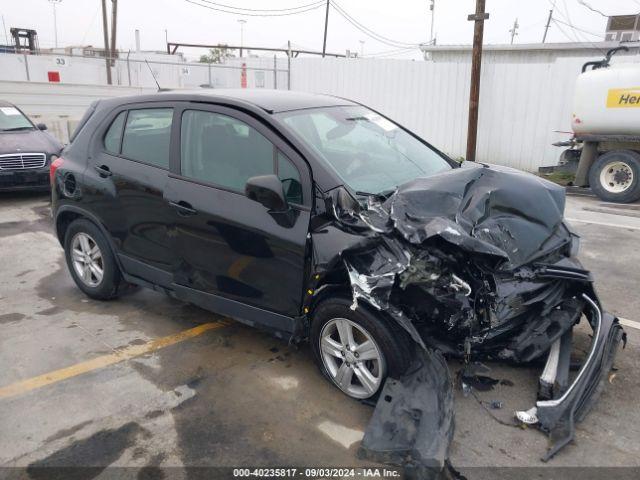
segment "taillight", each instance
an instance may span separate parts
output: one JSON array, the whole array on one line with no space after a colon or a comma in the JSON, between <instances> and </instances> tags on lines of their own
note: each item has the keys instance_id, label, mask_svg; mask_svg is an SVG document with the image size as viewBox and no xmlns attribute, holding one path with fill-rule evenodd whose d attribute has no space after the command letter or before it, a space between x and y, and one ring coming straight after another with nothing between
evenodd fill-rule
<instances>
[{"instance_id":1,"label":"taillight","mask_svg":"<svg viewBox=\"0 0 640 480\"><path fill-rule=\"evenodd\" d=\"M61 157L56 157L55 155L51 157L50 172L50 182L52 186L53 184L56 170L64 163L64 159Z\"/></svg>"}]
</instances>

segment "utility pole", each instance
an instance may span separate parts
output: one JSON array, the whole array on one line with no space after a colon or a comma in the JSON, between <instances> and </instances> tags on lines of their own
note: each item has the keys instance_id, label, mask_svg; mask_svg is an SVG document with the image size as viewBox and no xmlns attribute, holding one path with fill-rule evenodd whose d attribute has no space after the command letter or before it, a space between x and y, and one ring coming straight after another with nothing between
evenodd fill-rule
<instances>
[{"instance_id":1,"label":"utility pole","mask_svg":"<svg viewBox=\"0 0 640 480\"><path fill-rule=\"evenodd\" d=\"M323 47L322 51L322 55L323 59L325 57L326 47L327 36L328 22L329 10L330 4L330 0L327 0L326 7L325 21L324 34Z\"/></svg>"},{"instance_id":2,"label":"utility pole","mask_svg":"<svg viewBox=\"0 0 640 480\"><path fill-rule=\"evenodd\" d=\"M240 25L240 56L242 59L243 55L243 36L244 26L247 22L247 21L243 19L239 19L238 22Z\"/></svg>"},{"instance_id":3,"label":"utility pole","mask_svg":"<svg viewBox=\"0 0 640 480\"><path fill-rule=\"evenodd\" d=\"M57 16L56 7L57 3L61 3L62 0L49 0L49 1L52 5L53 9L54 29L54 44L56 48L58 47L58 43L57 22Z\"/></svg>"},{"instance_id":4,"label":"utility pole","mask_svg":"<svg viewBox=\"0 0 640 480\"><path fill-rule=\"evenodd\" d=\"M360 56L363 57L364 57L364 46L365 40L359 40L360 46Z\"/></svg>"},{"instance_id":5,"label":"utility pole","mask_svg":"<svg viewBox=\"0 0 640 480\"><path fill-rule=\"evenodd\" d=\"M2 14L1 19L2 17L3 31L4 29L5 45L8 47L10 45L10 41L8 36L7 33L6 25L4 17Z\"/></svg>"},{"instance_id":6,"label":"utility pole","mask_svg":"<svg viewBox=\"0 0 640 480\"><path fill-rule=\"evenodd\" d=\"M434 45L435 43L433 34L434 28L435 5L435 0L430 0L430 4L431 20L430 24L429 43L430 45Z\"/></svg>"},{"instance_id":7,"label":"utility pole","mask_svg":"<svg viewBox=\"0 0 640 480\"><path fill-rule=\"evenodd\" d=\"M509 30L509 33L511 33L511 39L510 43L513 44L515 35L518 35L517 30L519 27L518 23L518 19L516 18L514 22L513 28Z\"/></svg>"},{"instance_id":8,"label":"utility pole","mask_svg":"<svg viewBox=\"0 0 640 480\"><path fill-rule=\"evenodd\" d=\"M485 0L476 0L476 9L475 14L468 15L468 21L475 21L474 31L472 57L471 76L467 140L466 160L471 161L475 161L479 104L480 82L482 52L484 21L489 18L489 14L485 12Z\"/></svg>"},{"instance_id":9,"label":"utility pole","mask_svg":"<svg viewBox=\"0 0 640 480\"><path fill-rule=\"evenodd\" d=\"M544 32L543 36L542 43L545 43L547 35L548 30L550 26L551 21L552 21L553 10L552 8L549 12L548 20L547 21Z\"/></svg>"},{"instance_id":10,"label":"utility pole","mask_svg":"<svg viewBox=\"0 0 640 480\"><path fill-rule=\"evenodd\" d=\"M101 0L102 6L103 26L104 48L105 61L106 67L107 82L110 86L112 83L111 72L109 48L108 28L107 13L106 0Z\"/></svg>"},{"instance_id":11,"label":"utility pole","mask_svg":"<svg viewBox=\"0 0 640 480\"><path fill-rule=\"evenodd\" d=\"M111 65L115 66L116 48L116 42L117 20L117 0L111 0L112 2L111 39L110 58L111 56Z\"/></svg>"}]
</instances>

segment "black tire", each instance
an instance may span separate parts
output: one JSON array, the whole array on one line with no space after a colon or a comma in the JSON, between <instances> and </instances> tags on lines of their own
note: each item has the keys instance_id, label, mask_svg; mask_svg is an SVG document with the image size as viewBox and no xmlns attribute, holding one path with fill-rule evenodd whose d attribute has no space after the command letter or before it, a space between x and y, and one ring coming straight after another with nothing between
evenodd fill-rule
<instances>
[{"instance_id":1,"label":"black tire","mask_svg":"<svg viewBox=\"0 0 640 480\"><path fill-rule=\"evenodd\" d=\"M640 154L634 151L626 150L617 150L608 152L600 156L592 166L589 173L589 181L592 191L601 199L608 202L629 203L636 201L640 198ZM633 178L627 188L620 192L613 192L608 189L607 185L603 185L603 172L605 172L617 162L621 162L627 165L633 174ZM623 171L621 179L624 180L626 174Z\"/></svg>"},{"instance_id":2,"label":"black tire","mask_svg":"<svg viewBox=\"0 0 640 480\"><path fill-rule=\"evenodd\" d=\"M67 266L72 277L79 289L91 298L99 300L108 300L114 298L118 295L120 286L124 284L121 273L115 259L114 255L108 242L98 227L89 220L81 218L73 221L68 227L65 234L64 248ZM101 281L95 286L87 285L80 277L74 268L71 251L73 239L79 233L84 233L93 239L99 248L102 256L103 275Z\"/></svg>"},{"instance_id":3,"label":"black tire","mask_svg":"<svg viewBox=\"0 0 640 480\"><path fill-rule=\"evenodd\" d=\"M352 300L344 298L337 297L324 300L314 309L311 326L310 339L315 361L324 376L328 379L338 388L323 362L320 347L321 333L325 325L333 319L341 318L349 320L364 328L373 339L381 351L386 367L386 376L397 377L402 375L408 368L413 357L414 343L405 331L390 318L374 313L360 305L355 311L351 309ZM381 389L384 384L384 378L377 391L368 397L353 397L362 399L374 397Z\"/></svg>"}]
</instances>

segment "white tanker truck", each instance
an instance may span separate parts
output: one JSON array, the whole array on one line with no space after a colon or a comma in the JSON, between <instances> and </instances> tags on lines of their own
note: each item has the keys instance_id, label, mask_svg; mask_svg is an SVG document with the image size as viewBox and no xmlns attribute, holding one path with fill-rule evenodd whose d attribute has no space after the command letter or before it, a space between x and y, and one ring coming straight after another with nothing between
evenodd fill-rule
<instances>
[{"instance_id":1,"label":"white tanker truck","mask_svg":"<svg viewBox=\"0 0 640 480\"><path fill-rule=\"evenodd\" d=\"M640 63L617 63L610 66L610 59L616 52L629 49L623 46L608 51L603 61L586 62L576 82L572 123L573 137L570 141L553 144L557 146L571 147L562 153L557 169L575 172L574 187L589 187L602 200L614 202L629 203L640 199Z\"/></svg>"}]
</instances>

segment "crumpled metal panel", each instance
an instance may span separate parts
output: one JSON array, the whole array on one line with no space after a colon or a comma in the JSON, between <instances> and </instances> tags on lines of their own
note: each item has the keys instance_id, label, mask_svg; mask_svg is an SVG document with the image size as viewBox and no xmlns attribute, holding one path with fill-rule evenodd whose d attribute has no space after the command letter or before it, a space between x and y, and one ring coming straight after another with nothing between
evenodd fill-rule
<instances>
[{"instance_id":1,"label":"crumpled metal panel","mask_svg":"<svg viewBox=\"0 0 640 480\"><path fill-rule=\"evenodd\" d=\"M358 453L360 458L386 464L403 465L407 478L436 478L444 468L449 455L449 448L454 432L454 416L452 382L446 362L440 352L422 351L416 357L414 362L405 375L398 379L388 378L381 393L372 418L368 425Z\"/></svg>"},{"instance_id":2,"label":"crumpled metal panel","mask_svg":"<svg viewBox=\"0 0 640 480\"><path fill-rule=\"evenodd\" d=\"M388 198L371 196L363 206L340 187L324 198L332 219L311 232L315 271L326 273L343 268L352 292L354 310L361 301L378 310L382 318L397 322L420 347L412 370L400 379L387 380L360 450L365 458L402 465L422 478L436 475L445 466L453 429L453 404L450 375L440 352L468 359L480 357L527 363L538 358L579 321L585 306L584 292L595 298L591 276L574 257L577 237L563 221L564 189L535 176L506 168L472 165L404 183ZM541 425L557 438L552 454L574 436L573 413L568 421L555 417L583 410L564 403L558 407L540 410ZM609 361L582 389L589 392L611 366ZM622 332L616 325L617 337L606 342L605 352L615 352ZM611 359L613 353L601 353Z\"/></svg>"}]
</instances>

